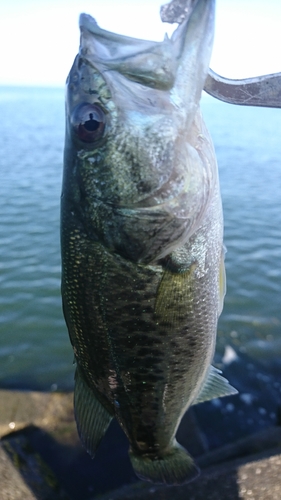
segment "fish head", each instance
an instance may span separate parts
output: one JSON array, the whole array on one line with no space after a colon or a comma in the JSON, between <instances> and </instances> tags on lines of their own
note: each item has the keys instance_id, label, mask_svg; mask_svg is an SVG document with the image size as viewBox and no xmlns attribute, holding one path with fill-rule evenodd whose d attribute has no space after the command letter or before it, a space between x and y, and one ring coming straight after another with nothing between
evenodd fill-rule
<instances>
[{"instance_id":1,"label":"fish head","mask_svg":"<svg viewBox=\"0 0 281 500\"><path fill-rule=\"evenodd\" d=\"M178 245L188 238L199 224L212 192L213 173L209 171L209 160L205 165L196 148L197 137L201 133L195 125L202 90L207 76L212 46L214 26L214 0L198 0L188 18L176 29L171 38L165 37L163 42L140 40L109 32L100 28L91 16L84 14L80 16L81 41L79 53L75 60L67 81L65 167L67 180L64 184L63 194L72 198L82 216L89 235L100 239L110 248L132 259L147 262L160 258L169 253L174 245ZM173 227L171 236L166 234L167 225ZM159 235L153 241L153 233ZM147 231L143 228L146 223Z\"/></svg>"}]
</instances>

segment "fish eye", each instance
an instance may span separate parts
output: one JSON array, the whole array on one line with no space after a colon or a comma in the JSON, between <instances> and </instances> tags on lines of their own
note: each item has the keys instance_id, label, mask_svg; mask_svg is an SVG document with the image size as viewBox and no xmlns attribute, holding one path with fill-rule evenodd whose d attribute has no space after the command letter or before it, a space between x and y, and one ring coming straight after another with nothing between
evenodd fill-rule
<instances>
[{"instance_id":1,"label":"fish eye","mask_svg":"<svg viewBox=\"0 0 281 500\"><path fill-rule=\"evenodd\" d=\"M76 107L72 115L71 120L72 124L77 135L80 140L84 142L91 143L96 141L102 137L105 128L106 120L106 116L103 110L98 104L82 103Z\"/></svg>"}]
</instances>

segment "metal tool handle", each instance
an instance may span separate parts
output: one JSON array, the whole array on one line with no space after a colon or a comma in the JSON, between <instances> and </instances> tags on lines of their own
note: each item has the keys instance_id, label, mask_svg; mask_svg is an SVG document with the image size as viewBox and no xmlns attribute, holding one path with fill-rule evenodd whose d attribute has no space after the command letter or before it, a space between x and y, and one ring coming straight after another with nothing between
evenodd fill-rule
<instances>
[{"instance_id":1,"label":"metal tool handle","mask_svg":"<svg viewBox=\"0 0 281 500\"><path fill-rule=\"evenodd\" d=\"M242 79L228 79L217 74L209 68L209 73L206 80L204 88L205 91L217 99L233 104L253 106L259 106L281 108L281 73L271 74L252 78Z\"/></svg>"},{"instance_id":2,"label":"metal tool handle","mask_svg":"<svg viewBox=\"0 0 281 500\"><path fill-rule=\"evenodd\" d=\"M206 80L204 90L217 99L233 104L253 106L259 106L281 108L281 73L271 74L252 78L242 79L230 79L220 76L210 69ZM196 0L171 0L166 4L161 6L160 12L161 20L168 23L177 23L181 24L190 14L194 5Z\"/></svg>"}]
</instances>

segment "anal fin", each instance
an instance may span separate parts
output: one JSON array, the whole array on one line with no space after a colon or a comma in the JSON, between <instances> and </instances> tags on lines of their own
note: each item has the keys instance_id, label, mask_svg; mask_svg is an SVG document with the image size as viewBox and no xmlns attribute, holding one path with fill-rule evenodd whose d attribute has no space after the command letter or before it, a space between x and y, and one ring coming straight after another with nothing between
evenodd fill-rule
<instances>
[{"instance_id":1,"label":"anal fin","mask_svg":"<svg viewBox=\"0 0 281 500\"><path fill-rule=\"evenodd\" d=\"M96 450L108 427L112 419L112 416L99 401L92 390L88 386L84 380L79 368L77 366L75 377L74 404L75 417L79 436L83 445L92 458L94 457Z\"/></svg>"},{"instance_id":2,"label":"anal fin","mask_svg":"<svg viewBox=\"0 0 281 500\"><path fill-rule=\"evenodd\" d=\"M200 392L192 404L194 405L202 402L216 398L225 396L234 395L238 393L236 389L229 384L228 380L221 375L221 371L212 366L210 367L201 390Z\"/></svg>"}]
</instances>

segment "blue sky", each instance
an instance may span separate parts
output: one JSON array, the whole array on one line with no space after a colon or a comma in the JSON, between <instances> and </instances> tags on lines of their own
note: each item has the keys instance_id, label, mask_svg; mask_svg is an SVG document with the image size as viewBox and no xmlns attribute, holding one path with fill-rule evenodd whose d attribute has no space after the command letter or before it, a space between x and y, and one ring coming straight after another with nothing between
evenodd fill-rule
<instances>
[{"instance_id":1,"label":"blue sky","mask_svg":"<svg viewBox=\"0 0 281 500\"><path fill-rule=\"evenodd\" d=\"M81 11L91 14L102 28L137 37L161 40L170 25L160 23L159 6L166 0L6 0L2 0L0 7L0 43L1 59L0 84L56 86L63 86L74 57L78 51L79 41L78 18ZM217 0L216 34L211 65L212 69L225 76L232 78L240 78L281 71L281 0Z\"/></svg>"}]
</instances>

